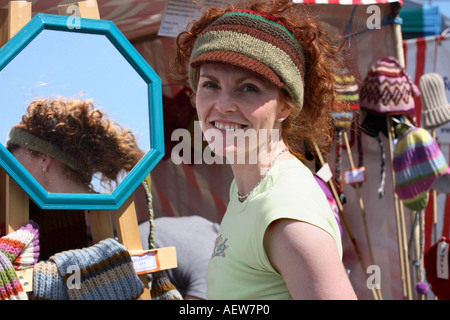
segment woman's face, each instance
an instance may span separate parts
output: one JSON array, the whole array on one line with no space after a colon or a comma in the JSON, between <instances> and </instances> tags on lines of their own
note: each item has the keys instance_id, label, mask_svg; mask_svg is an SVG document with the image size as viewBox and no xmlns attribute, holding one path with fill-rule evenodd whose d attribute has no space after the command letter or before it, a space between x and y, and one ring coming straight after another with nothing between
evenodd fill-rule
<instances>
[{"instance_id":1,"label":"woman's face","mask_svg":"<svg viewBox=\"0 0 450 320\"><path fill-rule=\"evenodd\" d=\"M268 82L241 68L218 63L206 63L200 66L199 81L196 96L196 108L202 130L212 150L217 154L221 155L240 154L258 150L257 146L261 148L266 148L281 139L281 123L277 122L278 118L287 117L286 111L280 105L280 89ZM244 144L242 141L251 141ZM252 140L258 137L260 140ZM271 139L277 140L271 142Z\"/></svg>"}]
</instances>

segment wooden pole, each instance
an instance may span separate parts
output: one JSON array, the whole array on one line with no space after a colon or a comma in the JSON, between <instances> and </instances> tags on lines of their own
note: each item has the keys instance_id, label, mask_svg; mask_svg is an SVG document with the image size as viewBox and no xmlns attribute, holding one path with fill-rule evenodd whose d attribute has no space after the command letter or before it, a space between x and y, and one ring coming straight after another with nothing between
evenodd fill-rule
<instances>
[{"instance_id":1,"label":"wooden pole","mask_svg":"<svg viewBox=\"0 0 450 320\"><path fill-rule=\"evenodd\" d=\"M25 225L29 219L29 199L26 193L1 169L0 179L1 189L4 193L5 201L2 205L2 211L4 212L5 218L6 234L10 233ZM4 10L1 15L7 20L2 25L1 36L2 46L18 32L31 18L31 3L22 1L10 1L8 7L7 14Z\"/></svg>"},{"instance_id":2,"label":"wooden pole","mask_svg":"<svg viewBox=\"0 0 450 320\"><path fill-rule=\"evenodd\" d=\"M368 228L365 209L363 199L360 193L359 186L358 184L355 184L355 188L359 202L360 210L361 212L361 216L363 220L363 225L365 233L369 254L370 260L372 265L376 265L374 257ZM346 131L343 132L344 140L349 160L352 171L353 169L354 171L355 167L348 138L347 133ZM380 299L382 299L381 289L377 289L377 292Z\"/></svg>"},{"instance_id":3,"label":"wooden pole","mask_svg":"<svg viewBox=\"0 0 450 320\"><path fill-rule=\"evenodd\" d=\"M397 233L399 256L401 274L401 278L403 289L404 298L412 300L412 295L410 274L409 261L409 257L406 234L406 229L405 225L403 205L395 192L395 175L392 164L393 162L393 129L391 117L388 116L386 122L387 120L387 126L389 145L389 149L391 168L392 185L393 189L394 205L397 229Z\"/></svg>"}]
</instances>

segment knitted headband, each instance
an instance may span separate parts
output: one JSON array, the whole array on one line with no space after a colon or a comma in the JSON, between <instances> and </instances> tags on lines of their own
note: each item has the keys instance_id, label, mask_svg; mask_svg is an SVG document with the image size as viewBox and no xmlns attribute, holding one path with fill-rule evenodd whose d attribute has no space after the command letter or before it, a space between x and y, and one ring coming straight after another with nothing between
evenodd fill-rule
<instances>
[{"instance_id":1,"label":"knitted headband","mask_svg":"<svg viewBox=\"0 0 450 320\"><path fill-rule=\"evenodd\" d=\"M293 100L299 112L303 106L304 92L304 57L302 47L287 26L277 18L248 10L236 10L225 14L216 20L201 33L195 43L192 51L188 76L192 89L197 91L198 73L196 69L203 63L208 62L225 63L240 67L256 73L280 88L284 88Z\"/></svg>"},{"instance_id":2,"label":"knitted headband","mask_svg":"<svg viewBox=\"0 0 450 320\"><path fill-rule=\"evenodd\" d=\"M85 174L86 170L83 166L78 165L74 158L64 152L59 148L53 144L38 137L32 134L27 131L24 125L16 125L11 128L5 145L15 144L33 151L40 152L48 155L58 160L72 169L80 173Z\"/></svg>"}]
</instances>

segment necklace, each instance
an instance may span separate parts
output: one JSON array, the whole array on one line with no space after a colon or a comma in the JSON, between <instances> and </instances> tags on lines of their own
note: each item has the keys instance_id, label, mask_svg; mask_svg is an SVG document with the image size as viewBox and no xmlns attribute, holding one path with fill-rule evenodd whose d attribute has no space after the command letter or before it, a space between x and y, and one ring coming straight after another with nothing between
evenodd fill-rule
<instances>
[{"instance_id":1,"label":"necklace","mask_svg":"<svg viewBox=\"0 0 450 320\"><path fill-rule=\"evenodd\" d=\"M264 174L251 190L245 195L240 195L238 190L237 192L237 195L239 200L244 200L249 197L249 196L262 181L271 169L273 166L278 157L282 155L284 152L288 151L288 148L285 148L274 158L269 167Z\"/></svg>"}]
</instances>

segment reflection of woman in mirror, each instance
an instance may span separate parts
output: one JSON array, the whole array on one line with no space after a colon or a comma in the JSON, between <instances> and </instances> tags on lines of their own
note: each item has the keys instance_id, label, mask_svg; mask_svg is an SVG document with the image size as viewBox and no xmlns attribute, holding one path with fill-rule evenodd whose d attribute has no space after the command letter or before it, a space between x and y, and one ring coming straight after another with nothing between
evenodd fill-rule
<instances>
[{"instance_id":1,"label":"reflection of woman in mirror","mask_svg":"<svg viewBox=\"0 0 450 320\"><path fill-rule=\"evenodd\" d=\"M30 104L20 122L11 129L6 145L8 149L34 178L49 192L70 193L92 193L91 177L99 172L101 181L106 186L117 182L121 170L129 172L145 154L138 148L134 134L112 121L102 112L94 107L90 101L61 98L59 99L37 99ZM67 250L89 246L89 241L86 215L84 210L42 210L30 200L29 217L39 225L40 239L40 259L45 260L55 253Z\"/></svg>"},{"instance_id":2,"label":"reflection of woman in mirror","mask_svg":"<svg viewBox=\"0 0 450 320\"><path fill-rule=\"evenodd\" d=\"M108 186L116 183L122 170L129 172L142 157L144 153L138 148L136 140L132 132L111 121L102 111L95 108L89 100L62 99L37 99L30 104L20 123L11 128L7 142L7 148L14 156L37 181L43 187L49 192L68 193L92 193L91 181L94 174L101 173L101 183Z\"/></svg>"}]
</instances>

